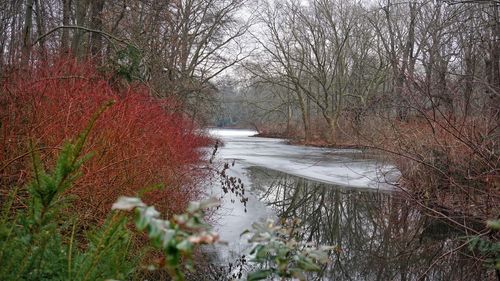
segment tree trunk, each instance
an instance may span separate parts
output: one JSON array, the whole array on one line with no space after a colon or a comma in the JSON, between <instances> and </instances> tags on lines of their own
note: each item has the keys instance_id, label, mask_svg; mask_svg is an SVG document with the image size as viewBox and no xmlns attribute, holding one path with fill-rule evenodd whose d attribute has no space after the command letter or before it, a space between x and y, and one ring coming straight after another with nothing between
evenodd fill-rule
<instances>
[{"instance_id":1,"label":"tree trunk","mask_svg":"<svg viewBox=\"0 0 500 281\"><path fill-rule=\"evenodd\" d=\"M22 54L21 64L24 66L27 66L29 62L31 50L31 38L32 24L33 4L33 0L27 0L26 5L26 9L24 26L23 31Z\"/></svg>"},{"instance_id":2,"label":"tree trunk","mask_svg":"<svg viewBox=\"0 0 500 281\"><path fill-rule=\"evenodd\" d=\"M103 30L102 12L104 8L105 0L93 0L91 8L91 28L95 30ZM91 35L91 55L95 57L96 56L102 56L102 35L98 33L93 32Z\"/></svg>"},{"instance_id":3,"label":"tree trunk","mask_svg":"<svg viewBox=\"0 0 500 281\"><path fill-rule=\"evenodd\" d=\"M286 132L286 136L289 137L291 136L291 123L292 115L291 100L290 95L287 91L287 117Z\"/></svg>"},{"instance_id":4,"label":"tree trunk","mask_svg":"<svg viewBox=\"0 0 500 281\"><path fill-rule=\"evenodd\" d=\"M76 24L79 26L85 26L87 12L89 4L89 0L80 0L76 1ZM82 42L84 32L82 30L78 29L73 32L75 33L74 34L72 44L72 48L73 54L75 57L80 58L83 56L83 42Z\"/></svg>"},{"instance_id":5,"label":"tree trunk","mask_svg":"<svg viewBox=\"0 0 500 281\"><path fill-rule=\"evenodd\" d=\"M493 2L492 7L492 28L491 53L490 55L491 59L491 83L492 93L490 97L491 111L491 115L498 120L500 117L500 67L500 26L499 5Z\"/></svg>"},{"instance_id":6,"label":"tree trunk","mask_svg":"<svg viewBox=\"0 0 500 281\"><path fill-rule=\"evenodd\" d=\"M329 142L334 145L335 145L337 141L336 134L336 120L330 116L328 116L324 118L326 118L329 129Z\"/></svg>"},{"instance_id":7,"label":"tree trunk","mask_svg":"<svg viewBox=\"0 0 500 281\"><path fill-rule=\"evenodd\" d=\"M307 142L310 140L310 129L309 114L307 108L306 101L304 100L304 96L300 93L300 89L296 89L299 102L299 106L301 110L302 121L304 130L304 141Z\"/></svg>"},{"instance_id":8,"label":"tree trunk","mask_svg":"<svg viewBox=\"0 0 500 281\"><path fill-rule=\"evenodd\" d=\"M471 98L473 94L473 80L474 80L476 60L473 54L473 45L469 43L465 52L464 62L465 68L465 78L464 76L465 82L464 89L463 114L465 118L469 115L470 111Z\"/></svg>"},{"instance_id":9,"label":"tree trunk","mask_svg":"<svg viewBox=\"0 0 500 281\"><path fill-rule=\"evenodd\" d=\"M36 16L37 32L37 36L41 36L45 34L46 31L44 17L45 19L45 11L43 7L42 1L38 0L35 0L36 10ZM46 60L47 58L47 53L46 51L45 40L43 39L38 42L38 43L40 47L41 56L42 60Z\"/></svg>"},{"instance_id":10,"label":"tree trunk","mask_svg":"<svg viewBox=\"0 0 500 281\"><path fill-rule=\"evenodd\" d=\"M70 18L71 0L62 0L63 12L63 19L62 23L65 27L66 26L70 25ZM64 53L68 50L69 46L69 29L64 29L62 30L61 43L61 49Z\"/></svg>"}]
</instances>

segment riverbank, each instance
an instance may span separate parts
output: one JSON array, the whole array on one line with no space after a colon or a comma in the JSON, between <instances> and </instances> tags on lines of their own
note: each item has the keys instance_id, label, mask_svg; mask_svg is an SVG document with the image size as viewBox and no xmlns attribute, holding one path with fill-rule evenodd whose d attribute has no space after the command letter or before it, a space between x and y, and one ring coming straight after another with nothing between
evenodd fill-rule
<instances>
[{"instance_id":1,"label":"riverbank","mask_svg":"<svg viewBox=\"0 0 500 281\"><path fill-rule=\"evenodd\" d=\"M258 133L252 137L272 138L283 139L287 140L287 143L293 145L306 146L326 148L343 149L369 149L369 148L360 144L346 142L333 144L324 139L320 138L314 138L307 141L301 138L294 136L289 136L285 134L277 133Z\"/></svg>"}]
</instances>

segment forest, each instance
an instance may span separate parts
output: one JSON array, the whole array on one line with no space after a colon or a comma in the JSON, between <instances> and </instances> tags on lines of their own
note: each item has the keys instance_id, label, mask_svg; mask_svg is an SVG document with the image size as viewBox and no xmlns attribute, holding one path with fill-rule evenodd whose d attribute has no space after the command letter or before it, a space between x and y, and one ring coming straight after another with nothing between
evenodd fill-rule
<instances>
[{"instance_id":1,"label":"forest","mask_svg":"<svg viewBox=\"0 0 500 281\"><path fill-rule=\"evenodd\" d=\"M457 270L446 275L453 280L500 280L500 0L489 0L123 0L0 0L0 280L203 280L258 280L268 278L322 280L317 271L342 281L347 271L362 274L359 268L372 266L380 255L389 255L371 244L365 252L352 247L351 252L368 260L350 257L346 267L332 256L342 254L341 245L374 240L393 249L416 245L414 240L401 239L429 232L419 224L445 225L453 230L453 247L435 240L429 247L447 249L436 261L422 254L409 257L402 269L386 264L401 275L391 278L388 272L360 276L351 280L448 280L436 269L451 254L461 257L448 263ZM289 146L366 152L398 169L398 180L384 182L397 191L398 196L344 193L320 183L311 183L272 172L270 180L253 166L245 171L252 185L230 173L236 162L216 159L225 144L209 132L215 127L256 130L257 137L284 139ZM216 270L217 279L209 279L209 258L203 247L220 243L218 234L209 226L217 220L218 201L207 199L207 182L214 182L220 192L247 210L250 186L283 223L263 222L250 231L253 259L250 263L245 255ZM369 231L355 223L358 216L376 233L369 239ZM461 272L462 258L471 262L475 271ZM411 206L412 210L400 208L398 204ZM347 239L339 233L353 233ZM418 266L418 274L409 269Z\"/></svg>"}]
</instances>

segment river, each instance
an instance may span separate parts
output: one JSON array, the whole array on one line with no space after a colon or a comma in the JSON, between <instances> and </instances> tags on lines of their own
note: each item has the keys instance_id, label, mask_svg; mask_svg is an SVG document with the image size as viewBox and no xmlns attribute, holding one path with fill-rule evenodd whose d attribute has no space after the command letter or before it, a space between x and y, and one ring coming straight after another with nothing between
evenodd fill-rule
<instances>
[{"instance_id":1,"label":"river","mask_svg":"<svg viewBox=\"0 0 500 281\"><path fill-rule=\"evenodd\" d=\"M492 278L479 264L467 258L463 251L452 251L463 243L463 234L451 228L443 222L422 214L401 196L401 191L390 184L399 176L394 167L382 161L375 155L358 150L331 149L289 145L282 139L252 137L255 132L246 130L214 129L209 132L223 142L215 158L221 163L230 163L228 175L240 178L245 187L246 207L233 193L222 193L217 180L210 188L209 196L222 197L222 205L214 217L214 227L226 244L212 249L210 255L213 262L222 267L248 253L250 245L240 234L254 222L268 218L277 219L300 219L300 236L302 240L318 244L335 246L337 250L330 252L331 263L318 274L310 276L312 280L485 280Z\"/></svg>"}]
</instances>

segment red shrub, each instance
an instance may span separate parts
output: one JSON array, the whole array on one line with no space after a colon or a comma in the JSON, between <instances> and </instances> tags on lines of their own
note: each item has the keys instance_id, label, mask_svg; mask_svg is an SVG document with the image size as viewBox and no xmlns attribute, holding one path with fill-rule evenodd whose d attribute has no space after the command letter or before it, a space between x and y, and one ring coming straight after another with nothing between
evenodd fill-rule
<instances>
[{"instance_id":1,"label":"red shrub","mask_svg":"<svg viewBox=\"0 0 500 281\"><path fill-rule=\"evenodd\" d=\"M119 93L111 87L103 76L98 74L90 63L78 63L74 60L61 60L48 67L35 67L29 74L13 75L3 84L0 94L0 146L0 167L7 167L1 171L3 193L14 184L23 184L30 163L28 157L20 157L27 149L28 140L32 139L37 148L42 149L47 164L53 163L57 150L65 139L73 137L84 128L93 112L106 101L115 100L115 104L100 117L87 143L86 150L95 153L94 157L84 165L82 177L70 191L80 199L75 202L78 211L84 216L91 216L101 217L109 211L109 207L119 195L136 195L141 189L163 184L163 187L147 193L146 200L154 204L167 213L178 212L184 209L187 202L195 198L198 193L191 180L198 177L192 173L194 167L202 157L199 147L208 144L208 138L197 133L196 126L182 115L168 111L174 103L152 99L144 87L135 87Z\"/></svg>"}]
</instances>

